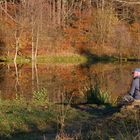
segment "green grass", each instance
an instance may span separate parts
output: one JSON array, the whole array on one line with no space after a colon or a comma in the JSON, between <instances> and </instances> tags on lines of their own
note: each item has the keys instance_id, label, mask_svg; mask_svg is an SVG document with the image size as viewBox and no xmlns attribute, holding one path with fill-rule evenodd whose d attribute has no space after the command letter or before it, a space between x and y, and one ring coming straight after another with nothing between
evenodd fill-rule
<instances>
[{"instance_id":1,"label":"green grass","mask_svg":"<svg viewBox=\"0 0 140 140\"><path fill-rule=\"evenodd\" d=\"M102 62L106 62L123 61L127 62L131 61L136 62L138 61L138 58L132 57L125 57L121 58L113 56L108 56L106 55L100 56L93 54L89 54L91 53L84 55L80 55L76 54L70 55L67 56L62 54L58 55L57 54L55 55L51 55L45 54L47 55L41 55L37 56L37 59L35 61L38 63L50 63L54 64L58 63L59 64L64 64L62 63L66 64L70 63L74 64L85 63L89 63ZM32 59L31 56L17 56L16 62L19 63L31 63ZM0 56L0 61L2 62L13 63L14 61L14 56L8 56L10 57L4 56Z\"/></svg>"},{"instance_id":2,"label":"green grass","mask_svg":"<svg viewBox=\"0 0 140 140\"><path fill-rule=\"evenodd\" d=\"M56 113L54 110L53 105L49 104L46 94L46 90L42 89L40 91L34 92L34 96L33 97L30 101L21 96L17 96L17 98L13 100L0 100L0 137L8 137L14 134L22 133L37 132L43 131L47 129L50 125L52 123L56 124Z\"/></svg>"},{"instance_id":3,"label":"green grass","mask_svg":"<svg viewBox=\"0 0 140 140\"><path fill-rule=\"evenodd\" d=\"M86 57L78 55L74 55L72 56L38 56L37 58L37 62L40 63L85 63L87 61Z\"/></svg>"},{"instance_id":4,"label":"green grass","mask_svg":"<svg viewBox=\"0 0 140 140\"><path fill-rule=\"evenodd\" d=\"M126 62L129 61L135 61L133 62L137 61L137 57L136 59L134 58L124 58L120 59L116 57L108 56L102 56L92 55L86 56L86 55L84 56L80 55L76 54L78 55L71 55L67 56L63 55L50 55L42 56L44 55L38 56L37 57L36 62L39 63L43 63L60 64L70 64L68 63L72 64L87 63L104 62L110 62L119 61L121 60ZM32 60L30 56L18 56L16 60L16 63L31 63ZM0 59L3 63L3 61L9 63L13 63L14 61L14 57L12 57L0 56Z\"/></svg>"},{"instance_id":5,"label":"green grass","mask_svg":"<svg viewBox=\"0 0 140 140\"><path fill-rule=\"evenodd\" d=\"M105 108L105 105L112 105L112 103L108 92L101 91L97 85L87 90L88 94L87 99L89 104L73 106L61 104L54 104L49 102L48 97L48 91L43 88L33 92L33 96L32 99L28 100L21 96L16 96L16 99L10 100L0 100L0 139L5 140L36 140L42 140L45 133L47 139L51 140L51 136L55 140L56 134L60 138L76 138L81 140L96 139L103 140L107 139L110 140L133 140L137 138L140 130L139 112L122 110L121 112L114 112L114 114L110 114L110 108ZM63 125L64 131L59 131Z\"/></svg>"},{"instance_id":6,"label":"green grass","mask_svg":"<svg viewBox=\"0 0 140 140\"><path fill-rule=\"evenodd\" d=\"M64 56L62 55L54 56L56 55L48 55L44 56L37 56L36 62L39 63L55 63L53 64L58 63L62 64L65 63L63 64L72 63L72 64L75 63L73 64L77 63L75 64L80 63L85 63L87 60L87 58L83 56L79 55ZM31 58L32 57L22 57L18 56L16 62L19 63L30 63L32 61ZM1 56L0 59L1 61L8 62L10 63L14 61L14 58L13 57L9 57Z\"/></svg>"},{"instance_id":7,"label":"green grass","mask_svg":"<svg viewBox=\"0 0 140 140\"><path fill-rule=\"evenodd\" d=\"M5 101L7 102L2 103L0 107L1 111L0 112L0 136L8 136L12 134L22 132L39 131L43 130L47 128L47 122L52 121L54 116L54 112L50 108L45 110L45 109L38 107L31 106L30 108L28 104L28 106L22 103L18 103L10 101Z\"/></svg>"},{"instance_id":8,"label":"green grass","mask_svg":"<svg viewBox=\"0 0 140 140\"><path fill-rule=\"evenodd\" d=\"M28 57L22 57L18 56L16 60L16 63L21 63L19 64L26 63L30 63L31 61L32 60ZM0 56L0 61L2 62L9 63L13 63L14 61L14 57L12 57Z\"/></svg>"}]
</instances>

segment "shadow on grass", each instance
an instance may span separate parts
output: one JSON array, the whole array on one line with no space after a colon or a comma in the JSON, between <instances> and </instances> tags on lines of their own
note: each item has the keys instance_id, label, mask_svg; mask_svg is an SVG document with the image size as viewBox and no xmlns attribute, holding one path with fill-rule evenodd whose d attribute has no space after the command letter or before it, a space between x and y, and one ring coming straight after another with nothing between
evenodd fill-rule
<instances>
[{"instance_id":1,"label":"shadow on grass","mask_svg":"<svg viewBox=\"0 0 140 140\"><path fill-rule=\"evenodd\" d=\"M87 60L86 64L90 64L88 65L95 63L100 62L98 61L107 62L114 61L118 60L114 57L106 55L99 56L90 52L88 49L84 49L80 50L80 53L86 57L87 59Z\"/></svg>"},{"instance_id":2,"label":"shadow on grass","mask_svg":"<svg viewBox=\"0 0 140 140\"><path fill-rule=\"evenodd\" d=\"M106 91L102 91L98 86L98 85L93 86L95 87L91 87L88 89L87 90L85 94L86 98L86 102L84 103L76 104L72 104L71 107L79 110L87 112L95 116L100 117L98 116L103 117L113 115L115 113L120 111L120 106L119 108L116 104L116 101L112 101L110 96L108 92Z\"/></svg>"},{"instance_id":3,"label":"shadow on grass","mask_svg":"<svg viewBox=\"0 0 140 140\"><path fill-rule=\"evenodd\" d=\"M22 120L25 121L24 124L18 124L16 125L20 125L21 129L19 128L11 130L9 133L6 133L0 134L0 140L44 140L45 137L45 140L46 140L46 138L50 140L54 140L56 136L57 132L56 133L57 128L56 124L53 122L49 122L48 120L48 123L46 118L46 124L47 125L43 124L44 122L45 121L41 122L40 118L41 119L41 111L40 114L38 118L38 122L31 121L26 120L26 118ZM27 129L28 130L24 130L24 125L26 125ZM32 118L34 121L35 117L37 118L38 117L34 116ZM41 126L38 126L37 122L38 123L41 123L39 124L43 126ZM42 121L45 117L45 115L42 119ZM42 125L46 125L44 126ZM47 119L47 116L46 117ZM12 120L11 121L12 123ZM40 128L41 127L43 128Z\"/></svg>"},{"instance_id":4,"label":"shadow on grass","mask_svg":"<svg viewBox=\"0 0 140 140\"><path fill-rule=\"evenodd\" d=\"M50 140L54 140L56 136L56 133L51 133L53 134L49 133L47 135L46 131L42 132L44 131L41 131L37 130L39 131L29 132L21 132L17 134L11 135L13 136L6 136L8 137L4 136L1 136L0 139L3 140L45 140L49 139Z\"/></svg>"},{"instance_id":5,"label":"shadow on grass","mask_svg":"<svg viewBox=\"0 0 140 140\"><path fill-rule=\"evenodd\" d=\"M54 140L57 134L57 123L55 115L56 115L52 110L48 108L47 110L43 108L32 108L30 111L26 108L20 108L16 107L19 109L15 109L15 108L11 110L12 109L6 111L6 117L4 121L7 121L7 125L4 123L7 126L2 126L0 121L0 131L1 129L8 128L3 132L5 133L0 133L0 140L45 140L49 139L50 140ZM5 128L1 128L1 127L3 127ZM12 125L17 125L15 126Z\"/></svg>"},{"instance_id":6,"label":"shadow on grass","mask_svg":"<svg viewBox=\"0 0 140 140\"><path fill-rule=\"evenodd\" d=\"M72 98L71 102L69 102L55 103L58 105L66 105L64 106L70 105L70 107L93 116L94 117L105 117L113 115L115 113L119 112L121 108L117 106L116 101L112 101L110 96L108 92L107 91L103 91L99 88L97 84L93 87L92 86L88 88L84 94L85 95L84 99L82 99L79 103L79 100L77 104ZM72 97L75 99L77 98Z\"/></svg>"},{"instance_id":7,"label":"shadow on grass","mask_svg":"<svg viewBox=\"0 0 140 140\"><path fill-rule=\"evenodd\" d=\"M94 106L90 104L79 104L75 105L71 105L71 107L79 110L82 111L86 112L94 116L95 117L105 117L113 115L115 113L120 111L120 108L116 107L113 107L109 106L111 107L105 106L95 106L94 104Z\"/></svg>"}]
</instances>

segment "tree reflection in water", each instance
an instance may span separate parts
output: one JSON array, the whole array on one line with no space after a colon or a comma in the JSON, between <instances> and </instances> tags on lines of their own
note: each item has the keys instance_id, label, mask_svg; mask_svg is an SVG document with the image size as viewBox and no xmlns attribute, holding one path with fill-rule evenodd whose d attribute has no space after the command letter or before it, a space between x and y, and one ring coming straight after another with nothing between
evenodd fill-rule
<instances>
[{"instance_id":1,"label":"tree reflection in water","mask_svg":"<svg viewBox=\"0 0 140 140\"><path fill-rule=\"evenodd\" d=\"M0 67L0 89L2 92L2 96L5 98L14 98L17 92L28 98L32 97L32 92L43 88L47 89L50 100L56 102L60 102L61 100L61 95L60 91L65 94L65 98L70 98L72 93L73 97L73 100L79 102L79 100L83 99L83 95L90 86L95 86L98 80L99 85L102 90L107 91L112 95L109 95L113 98L115 98L120 95L125 94L128 90L130 85L131 79L131 74L130 74L133 68L138 67L139 64L135 63L135 64L126 63L122 64L116 63L99 63L88 66L80 65L76 65L66 64L68 65L58 64L60 65L55 64L51 65L52 64L35 64L33 68L30 64L26 64L22 65L20 64L16 65L12 64L9 64L9 69L8 69L6 64L1 64ZM16 88L14 88L15 86L16 84Z\"/></svg>"}]
</instances>

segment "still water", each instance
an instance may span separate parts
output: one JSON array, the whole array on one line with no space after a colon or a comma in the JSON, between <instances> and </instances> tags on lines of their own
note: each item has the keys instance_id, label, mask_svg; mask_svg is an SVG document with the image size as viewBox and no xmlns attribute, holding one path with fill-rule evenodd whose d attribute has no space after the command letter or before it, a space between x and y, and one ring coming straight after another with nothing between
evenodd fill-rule
<instances>
[{"instance_id":1,"label":"still water","mask_svg":"<svg viewBox=\"0 0 140 140\"><path fill-rule=\"evenodd\" d=\"M139 67L140 67L140 63L120 63L114 62L116 63L98 63L90 65L82 65L64 64L37 64L33 66L30 64L16 64L18 65L10 64L0 64L0 93L1 98L7 99L8 98L12 99L16 97L17 95L21 95L29 99L33 96L32 95L33 91L36 91L45 88L47 91L48 96L51 101L58 102L61 100L63 94L67 94L65 95L69 96L72 94L77 97L81 97L85 93L85 89L89 88L90 86L94 86L97 82L98 80L98 83L101 89L106 91L110 94L111 98L116 98L122 94L126 94L129 89L131 83L132 77L131 72L134 68Z\"/></svg>"}]
</instances>

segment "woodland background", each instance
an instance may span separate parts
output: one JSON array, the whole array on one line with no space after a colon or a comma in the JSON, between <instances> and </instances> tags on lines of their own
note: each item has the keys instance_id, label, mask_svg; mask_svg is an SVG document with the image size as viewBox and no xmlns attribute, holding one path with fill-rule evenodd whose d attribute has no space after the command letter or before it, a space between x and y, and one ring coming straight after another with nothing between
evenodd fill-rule
<instances>
[{"instance_id":1,"label":"woodland background","mask_svg":"<svg viewBox=\"0 0 140 140\"><path fill-rule=\"evenodd\" d=\"M119 58L123 57L127 57L138 58L140 53L140 2L136 1L136 2L128 0L123 1L121 0L0 0L0 55L7 57L13 57L16 62L17 56L23 56L35 60L37 56L56 55L63 55L68 56L72 54L82 54L87 53L100 56L105 55L110 56L114 56Z\"/></svg>"}]
</instances>

